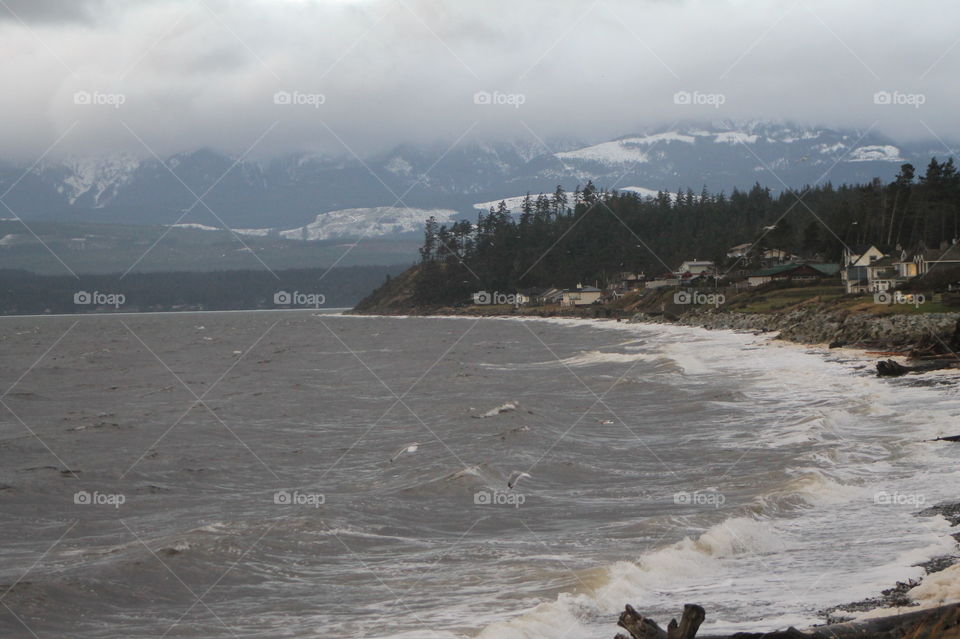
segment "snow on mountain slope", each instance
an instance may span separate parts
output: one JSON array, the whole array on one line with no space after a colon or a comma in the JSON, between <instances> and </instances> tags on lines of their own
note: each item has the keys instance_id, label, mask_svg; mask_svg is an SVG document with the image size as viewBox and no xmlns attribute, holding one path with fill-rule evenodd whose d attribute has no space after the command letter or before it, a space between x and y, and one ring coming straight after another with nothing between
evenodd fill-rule
<instances>
[{"instance_id":1,"label":"snow on mountain slope","mask_svg":"<svg viewBox=\"0 0 960 639\"><path fill-rule=\"evenodd\" d=\"M560 160L573 160L599 162L605 164L623 164L644 163L649 161L648 155L641 147L649 143L643 138L627 138L598 144L571 151L561 152L553 155Z\"/></svg>"},{"instance_id":2,"label":"snow on mountain slope","mask_svg":"<svg viewBox=\"0 0 960 639\"><path fill-rule=\"evenodd\" d=\"M749 134L738 131L724 131L716 134L715 137L714 142L719 143L740 144L738 143L750 144L755 143L759 136L755 134Z\"/></svg>"},{"instance_id":3,"label":"snow on mountain slope","mask_svg":"<svg viewBox=\"0 0 960 639\"><path fill-rule=\"evenodd\" d=\"M488 211L491 207L496 209L501 201L505 202L508 209L513 213L520 213L525 194L520 196L512 196L490 201L472 204L474 209L482 211ZM635 186L626 186L615 189L620 192L632 192L637 194L643 198L656 198L658 191L650 188ZM574 193L568 191L568 207L572 208L574 203L573 201ZM531 193L531 199L535 201L537 196ZM551 200L552 200L552 194L544 194Z\"/></svg>"},{"instance_id":4,"label":"snow on mountain slope","mask_svg":"<svg viewBox=\"0 0 960 639\"><path fill-rule=\"evenodd\" d=\"M898 147L891 145L869 145L856 148L850 154L847 161L854 162L874 161L905 162Z\"/></svg>"},{"instance_id":5,"label":"snow on mountain slope","mask_svg":"<svg viewBox=\"0 0 960 639\"><path fill-rule=\"evenodd\" d=\"M617 188L617 190L623 192L632 192L637 194L644 198L656 198L658 194L658 191L643 187L631 186Z\"/></svg>"},{"instance_id":6,"label":"snow on mountain slope","mask_svg":"<svg viewBox=\"0 0 960 639\"><path fill-rule=\"evenodd\" d=\"M438 222L446 223L458 215L457 211L446 209L421 209L394 207L375 207L338 210L318 215L315 221L302 227L280 231L278 236L288 239L309 241L368 236L380 236L420 231L429 217L436 217Z\"/></svg>"},{"instance_id":7,"label":"snow on mountain slope","mask_svg":"<svg viewBox=\"0 0 960 639\"><path fill-rule=\"evenodd\" d=\"M71 157L62 162L58 169L64 173L56 190L72 205L82 198L89 200L89 205L95 208L101 208L107 204L131 178L140 166L140 161L133 156L120 154L98 157ZM40 171L46 170L50 166L43 166Z\"/></svg>"},{"instance_id":8,"label":"snow on mountain slope","mask_svg":"<svg viewBox=\"0 0 960 639\"><path fill-rule=\"evenodd\" d=\"M501 201L505 202L508 209L515 212L520 211L525 195L502 198L503 199L478 203L473 204L473 208L478 210L485 211L489 210L491 207L496 209ZM537 196L532 194L530 199L535 200Z\"/></svg>"},{"instance_id":9,"label":"snow on mountain slope","mask_svg":"<svg viewBox=\"0 0 960 639\"><path fill-rule=\"evenodd\" d=\"M216 227L198 223L179 223L177 224L167 225L171 228L190 229L194 230L217 231L224 230L219 227Z\"/></svg>"}]
</instances>

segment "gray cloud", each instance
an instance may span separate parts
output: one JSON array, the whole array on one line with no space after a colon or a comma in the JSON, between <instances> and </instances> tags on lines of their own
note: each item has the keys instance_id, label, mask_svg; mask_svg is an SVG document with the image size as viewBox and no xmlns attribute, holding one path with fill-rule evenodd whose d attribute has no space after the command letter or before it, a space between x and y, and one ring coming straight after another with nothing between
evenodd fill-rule
<instances>
[{"instance_id":1,"label":"gray cloud","mask_svg":"<svg viewBox=\"0 0 960 639\"><path fill-rule=\"evenodd\" d=\"M29 25L41 23L87 22L92 20L103 5L103 0L1 0L0 5L0 21L10 20L21 21Z\"/></svg>"},{"instance_id":2,"label":"gray cloud","mask_svg":"<svg viewBox=\"0 0 960 639\"><path fill-rule=\"evenodd\" d=\"M874 129L905 138L960 139L960 125L953 116L960 94L955 69L960 62L960 47L954 48L960 7L926 0L915 3L716 0L645 1L501 0L166 0L99 4L96 23L81 29L67 23L71 5L88 16L97 3L23 1L16 3L38 21L28 30L13 21L0 24L6 46L18 54L0 69L0 81L16 90L0 94L0 156L35 158L69 129L52 153L146 152L143 143L160 155L205 146L241 153L273 127L254 149L257 156L303 149L364 154L413 140L449 144L469 131L469 139L503 137L535 143L557 137L594 140L686 120L769 119ZM876 104L873 95L884 91L894 96L923 95L923 104ZM478 91L497 95L505 104L475 104ZM287 92L295 104L274 103L275 94ZM690 104L676 103L677 92L691 94ZM94 104L76 103L76 94L89 94Z\"/></svg>"}]
</instances>

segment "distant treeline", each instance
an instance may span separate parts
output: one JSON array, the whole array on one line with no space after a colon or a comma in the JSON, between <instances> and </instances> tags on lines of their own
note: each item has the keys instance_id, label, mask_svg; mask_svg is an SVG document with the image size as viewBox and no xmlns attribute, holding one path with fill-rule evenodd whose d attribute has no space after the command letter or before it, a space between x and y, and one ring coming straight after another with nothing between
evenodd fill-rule
<instances>
[{"instance_id":1,"label":"distant treeline","mask_svg":"<svg viewBox=\"0 0 960 639\"><path fill-rule=\"evenodd\" d=\"M520 211L510 211L504 202L480 215L476 224L462 220L448 227L431 220L427 223L415 300L420 305L443 304L466 300L474 290L511 291L534 287L569 287L579 283L604 285L624 271L640 271L656 275L675 269L683 260L708 259L722 265L731 263L725 254L730 247L748 242L760 248L775 248L830 262L840 262L843 246L870 243L889 248L899 245L910 249L922 241L931 247L960 236L960 176L952 158L942 163L934 157L921 177L912 165L905 163L894 181L835 187L830 183L798 190L786 189L777 196L758 184L748 191L734 190L732 194L684 191L673 194L662 192L648 201L631 192L603 191L591 183L569 195L559 186L554 194L525 197Z\"/></svg>"},{"instance_id":2,"label":"distant treeline","mask_svg":"<svg viewBox=\"0 0 960 639\"><path fill-rule=\"evenodd\" d=\"M385 280L403 270L403 266L357 266L331 269L319 268L281 270L274 273L264 270L200 272L131 273L123 277L119 275L45 276L19 270L0 270L0 315L118 311L223 310L313 307L320 301L320 308L351 307Z\"/></svg>"}]
</instances>

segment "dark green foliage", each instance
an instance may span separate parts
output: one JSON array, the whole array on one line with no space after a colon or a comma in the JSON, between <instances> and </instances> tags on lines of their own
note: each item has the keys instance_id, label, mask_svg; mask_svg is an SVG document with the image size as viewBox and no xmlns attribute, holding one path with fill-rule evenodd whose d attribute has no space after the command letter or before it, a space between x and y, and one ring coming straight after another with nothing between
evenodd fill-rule
<instances>
[{"instance_id":1,"label":"dark green foliage","mask_svg":"<svg viewBox=\"0 0 960 639\"><path fill-rule=\"evenodd\" d=\"M472 292L483 290L503 292L535 287L571 287L578 283L606 285L625 271L643 271L650 275L666 274L687 259L711 259L719 264L722 271L736 267L725 255L730 246L750 242L757 250L772 248L839 263L844 246L867 243L889 248L899 245L909 249L924 241L929 247L960 236L960 177L951 158L942 164L934 158L919 181L912 166L906 163L894 181L886 186L876 179L870 184L834 187L831 183L773 194L758 183L748 191L734 190L730 195L678 190L675 196L662 192L648 201L632 193L607 192L590 183L576 189L569 207L566 194L559 186L555 195L525 198L517 220L503 203L480 216L475 227L462 221L449 228L428 222L422 257L423 272L417 288L417 298L425 304L468 302ZM751 268L755 263L744 259L736 268Z\"/></svg>"}]
</instances>

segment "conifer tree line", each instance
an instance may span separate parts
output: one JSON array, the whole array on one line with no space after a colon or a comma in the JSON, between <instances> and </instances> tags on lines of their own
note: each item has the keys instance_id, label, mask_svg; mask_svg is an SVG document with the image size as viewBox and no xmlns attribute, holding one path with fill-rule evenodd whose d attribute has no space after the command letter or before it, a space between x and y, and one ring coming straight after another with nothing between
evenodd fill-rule
<instances>
[{"instance_id":1,"label":"conifer tree line","mask_svg":"<svg viewBox=\"0 0 960 639\"><path fill-rule=\"evenodd\" d=\"M878 178L867 184L834 186L830 183L775 194L758 183L748 190L734 189L730 194L686 191L659 192L655 198L643 198L633 192L604 191L591 182L569 194L559 185L553 194L526 195L518 211L511 211L504 202L479 215L476 224L465 220L442 226L433 218L427 221L415 296L419 304L445 304L468 301L473 292L481 290L508 292L538 287L572 287L579 283L604 286L625 271L660 275L676 268L682 260L709 259L721 265L729 264L727 248L749 242L760 248L777 248L820 261L839 262L845 245L875 244L888 250L899 246L910 250L922 243L931 248L960 237L960 176L952 158L942 162L933 157L921 176L911 164L903 164L894 180L886 185Z\"/></svg>"}]
</instances>

